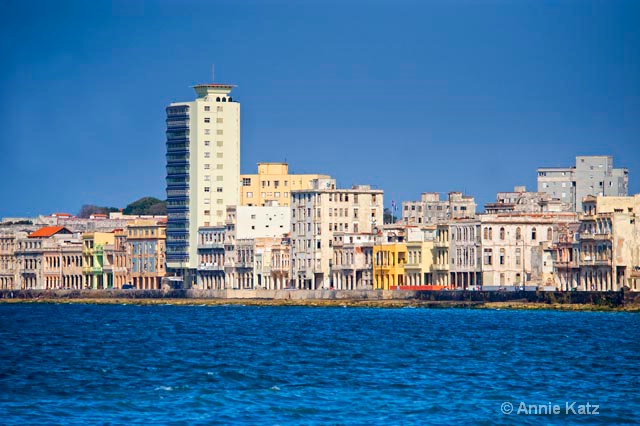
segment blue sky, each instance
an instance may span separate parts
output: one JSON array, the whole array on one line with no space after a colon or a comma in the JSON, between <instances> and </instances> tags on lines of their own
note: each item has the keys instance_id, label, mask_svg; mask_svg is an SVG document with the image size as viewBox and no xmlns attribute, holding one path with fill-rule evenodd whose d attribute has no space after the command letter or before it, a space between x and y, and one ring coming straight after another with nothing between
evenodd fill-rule
<instances>
[{"instance_id":1,"label":"blue sky","mask_svg":"<svg viewBox=\"0 0 640 426\"><path fill-rule=\"evenodd\" d=\"M124 207L129 202L146 195L164 198L164 109L169 102L193 99L192 84L211 82L211 65L215 64L217 82L237 84L232 96L242 103L241 173L254 173L258 161L288 161L292 172L331 174L343 187L366 182L385 190L386 202L416 199L425 191L447 192L459 190L475 196L480 206L519 183L535 189L537 166L572 166L575 155L613 154L615 165L630 169L630 193L640 193L640 2L636 1L306 1L20 1L3 2L0 80L0 197L0 217L43 214L59 211L77 213L83 203Z\"/></svg>"}]
</instances>

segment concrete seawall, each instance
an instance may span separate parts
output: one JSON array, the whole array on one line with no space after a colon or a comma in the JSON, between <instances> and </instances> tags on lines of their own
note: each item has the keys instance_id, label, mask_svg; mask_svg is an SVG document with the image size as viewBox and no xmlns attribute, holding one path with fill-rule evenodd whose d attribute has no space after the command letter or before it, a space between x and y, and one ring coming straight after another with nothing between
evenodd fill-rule
<instances>
[{"instance_id":1,"label":"concrete seawall","mask_svg":"<svg viewBox=\"0 0 640 426\"><path fill-rule=\"evenodd\" d=\"M548 304L574 304L615 307L634 305L640 306L640 293L622 292L547 292L525 291L516 292L458 291L426 291L338 290L230 290L59 290L0 290L0 299L42 300L69 299L197 299L223 300L304 301L336 301L341 300L354 302L361 301L413 301L421 303L431 302L436 303L451 302L458 305L469 304L467 305L501 302L508 302Z\"/></svg>"}]
</instances>

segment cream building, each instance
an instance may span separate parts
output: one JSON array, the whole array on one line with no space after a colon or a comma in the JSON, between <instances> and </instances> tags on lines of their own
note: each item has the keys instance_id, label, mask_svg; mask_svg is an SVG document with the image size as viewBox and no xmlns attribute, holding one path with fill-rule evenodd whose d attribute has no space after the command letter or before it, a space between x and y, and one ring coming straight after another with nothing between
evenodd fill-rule
<instances>
[{"instance_id":1,"label":"cream building","mask_svg":"<svg viewBox=\"0 0 640 426\"><path fill-rule=\"evenodd\" d=\"M449 225L445 223L437 224L436 231L436 236L434 242L434 256L432 269L433 273L434 284L448 289L450 285L450 279L449 275L450 267L449 246L450 242L450 236Z\"/></svg>"},{"instance_id":2,"label":"cream building","mask_svg":"<svg viewBox=\"0 0 640 426\"><path fill-rule=\"evenodd\" d=\"M452 221L449 226L450 284L452 288L464 290L471 289L478 289L482 285L481 260L481 230L480 219L474 220L460 220Z\"/></svg>"},{"instance_id":3,"label":"cream building","mask_svg":"<svg viewBox=\"0 0 640 426\"><path fill-rule=\"evenodd\" d=\"M183 276L183 286L188 287L195 285L198 262L198 228L202 226L224 225L226 206L240 204L240 105L229 96L234 86L223 84L204 84L194 86L197 97L193 102L172 103L167 108L167 156L167 211L168 215L167 236L167 273Z\"/></svg>"},{"instance_id":4,"label":"cream building","mask_svg":"<svg viewBox=\"0 0 640 426\"><path fill-rule=\"evenodd\" d=\"M331 265L332 283L333 288L339 290L373 289L373 281L372 277L373 265L373 247L375 243L376 235L369 233L352 233L336 232L334 236L332 247L333 249L333 261Z\"/></svg>"},{"instance_id":5,"label":"cream building","mask_svg":"<svg viewBox=\"0 0 640 426\"><path fill-rule=\"evenodd\" d=\"M225 255L224 245L225 239L226 226L215 226L213 227L203 227L199 228L199 239L198 252L199 262L197 276L198 288L203 289L225 289L225 271L224 269Z\"/></svg>"},{"instance_id":6,"label":"cream building","mask_svg":"<svg viewBox=\"0 0 640 426\"><path fill-rule=\"evenodd\" d=\"M264 206L269 205L290 206L290 201L291 191L296 190L300 190L311 189L311 182L315 179L329 179L331 176L316 174L289 174L287 163L258 163L258 174L245 174L241 175L240 205L247 206Z\"/></svg>"},{"instance_id":7,"label":"cream building","mask_svg":"<svg viewBox=\"0 0 640 426\"><path fill-rule=\"evenodd\" d=\"M292 278L296 288L315 289L329 289L331 285L331 264L333 257L332 245L335 232L371 233L374 226L383 224L383 190L373 190L367 185L355 186L351 189L336 189L335 179L317 179L312 181L312 189L293 191L291 201L291 256Z\"/></svg>"},{"instance_id":8,"label":"cream building","mask_svg":"<svg viewBox=\"0 0 640 426\"><path fill-rule=\"evenodd\" d=\"M407 262L404 266L405 276L405 286L416 287L433 286L435 281L433 272L434 246L434 241L436 237L436 226L426 226L424 227L407 227L406 234Z\"/></svg>"},{"instance_id":9,"label":"cream building","mask_svg":"<svg viewBox=\"0 0 640 426\"><path fill-rule=\"evenodd\" d=\"M486 214L481 216L482 238L482 283L483 289L487 290L507 287L516 289L542 285L539 278L533 276L532 257L532 250L537 250L541 244L553 242L556 228L576 221L576 213L543 213L513 214Z\"/></svg>"},{"instance_id":10,"label":"cream building","mask_svg":"<svg viewBox=\"0 0 640 426\"><path fill-rule=\"evenodd\" d=\"M580 216L579 245L579 265L580 269L578 289L596 291L615 291L620 289L624 286L630 287L632 291L640 291L640 208L640 193L633 196L609 197L597 196L588 196L583 199L583 212Z\"/></svg>"},{"instance_id":11,"label":"cream building","mask_svg":"<svg viewBox=\"0 0 640 426\"><path fill-rule=\"evenodd\" d=\"M128 256L129 281L132 286L137 289L161 289L161 279L165 276L165 251L166 229L166 220L146 219L135 219L129 223L126 229L127 237L126 245Z\"/></svg>"}]
</instances>

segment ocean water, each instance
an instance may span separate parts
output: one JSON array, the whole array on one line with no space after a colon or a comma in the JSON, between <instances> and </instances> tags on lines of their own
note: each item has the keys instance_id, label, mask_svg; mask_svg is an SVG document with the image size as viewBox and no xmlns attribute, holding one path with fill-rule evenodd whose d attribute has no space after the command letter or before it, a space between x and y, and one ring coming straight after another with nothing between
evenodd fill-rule
<instances>
[{"instance_id":1,"label":"ocean water","mask_svg":"<svg viewBox=\"0 0 640 426\"><path fill-rule=\"evenodd\" d=\"M640 315L625 313L440 309L318 308L293 307L0 304L0 424L335 424L346 425L397 424L632 424L640 421ZM549 414L536 414L531 407L523 412L520 405L547 407ZM500 412L508 403L514 404L511 415ZM552 413L556 404L561 412Z\"/></svg>"}]
</instances>

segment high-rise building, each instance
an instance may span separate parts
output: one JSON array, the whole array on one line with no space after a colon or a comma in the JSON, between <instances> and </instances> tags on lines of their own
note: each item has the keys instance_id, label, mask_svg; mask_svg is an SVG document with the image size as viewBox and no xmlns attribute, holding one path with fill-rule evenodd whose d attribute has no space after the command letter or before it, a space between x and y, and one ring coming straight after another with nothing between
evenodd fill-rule
<instances>
[{"instance_id":1,"label":"high-rise building","mask_svg":"<svg viewBox=\"0 0 640 426\"><path fill-rule=\"evenodd\" d=\"M240 105L229 96L234 86L225 84L203 84L194 86L197 97L193 102L172 103L167 108L167 141L167 209L168 217L166 247L167 272L171 275L176 274L183 277L183 285L190 288L195 282L198 263L198 227L224 225L226 206L239 204L240 164Z\"/></svg>"},{"instance_id":2,"label":"high-rise building","mask_svg":"<svg viewBox=\"0 0 640 426\"><path fill-rule=\"evenodd\" d=\"M628 170L624 168L613 168L613 156L576 156L576 166L559 168L555 167L538 169L538 192L545 192L564 203L568 203L573 206L573 210L579 212L583 211L582 201L587 195L598 196L628 196Z\"/></svg>"}]
</instances>

